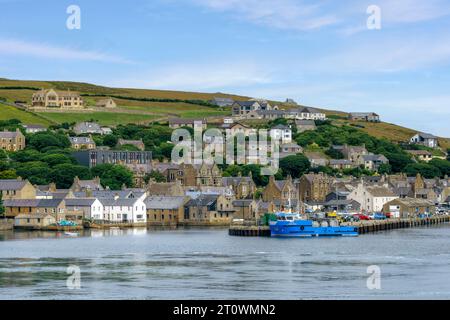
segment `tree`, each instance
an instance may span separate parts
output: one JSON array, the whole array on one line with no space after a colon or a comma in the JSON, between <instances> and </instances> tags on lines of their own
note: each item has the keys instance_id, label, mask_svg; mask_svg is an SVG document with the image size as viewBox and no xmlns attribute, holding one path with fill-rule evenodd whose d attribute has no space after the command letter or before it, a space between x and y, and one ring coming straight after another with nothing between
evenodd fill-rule
<instances>
[{"instance_id":1,"label":"tree","mask_svg":"<svg viewBox=\"0 0 450 320\"><path fill-rule=\"evenodd\" d=\"M333 159L344 159L344 156L341 151L331 148L330 148L325 151L325 154L329 156Z\"/></svg>"},{"instance_id":2,"label":"tree","mask_svg":"<svg viewBox=\"0 0 450 320\"><path fill-rule=\"evenodd\" d=\"M108 134L110 135L106 135L103 139L103 145L108 146L112 148L113 148L117 145L118 141L118 137L112 134Z\"/></svg>"},{"instance_id":3,"label":"tree","mask_svg":"<svg viewBox=\"0 0 450 320\"><path fill-rule=\"evenodd\" d=\"M392 166L389 164L381 164L378 169L378 173L381 174L390 174L392 171Z\"/></svg>"},{"instance_id":4,"label":"tree","mask_svg":"<svg viewBox=\"0 0 450 320\"><path fill-rule=\"evenodd\" d=\"M411 159L407 154L403 153L387 153L389 154L385 154L392 168L392 172L404 172L405 167L414 162Z\"/></svg>"},{"instance_id":5,"label":"tree","mask_svg":"<svg viewBox=\"0 0 450 320\"><path fill-rule=\"evenodd\" d=\"M44 148L53 146L55 147L66 148L70 146L70 142L68 138L64 135L59 133L44 132L40 132L31 136L29 143L29 146L37 150L40 150Z\"/></svg>"},{"instance_id":6,"label":"tree","mask_svg":"<svg viewBox=\"0 0 450 320\"><path fill-rule=\"evenodd\" d=\"M11 170L7 170L3 171L0 172L0 179L16 179L17 177L16 171L12 169Z\"/></svg>"},{"instance_id":7,"label":"tree","mask_svg":"<svg viewBox=\"0 0 450 320\"><path fill-rule=\"evenodd\" d=\"M159 183L160 182L166 182L166 178L162 173L158 171L152 170L151 172L144 177L144 180L147 184L151 178L152 179Z\"/></svg>"},{"instance_id":8,"label":"tree","mask_svg":"<svg viewBox=\"0 0 450 320\"><path fill-rule=\"evenodd\" d=\"M449 176L450 176L450 161L436 158L430 161L429 164L437 168L441 173L442 177L446 175Z\"/></svg>"},{"instance_id":9,"label":"tree","mask_svg":"<svg viewBox=\"0 0 450 320\"><path fill-rule=\"evenodd\" d=\"M83 166L75 165L67 163L62 163L64 164L59 164L55 166L50 171L48 177L49 181L56 183L56 187L64 189L70 188L73 183L75 177L79 177L82 180L93 179L90 171L88 167Z\"/></svg>"},{"instance_id":10,"label":"tree","mask_svg":"<svg viewBox=\"0 0 450 320\"><path fill-rule=\"evenodd\" d=\"M121 165L105 164L101 164L91 169L92 176L96 176L100 177L102 185L111 189L116 190L121 189L122 186L125 185L128 187L133 187L133 173L127 168Z\"/></svg>"},{"instance_id":11,"label":"tree","mask_svg":"<svg viewBox=\"0 0 450 320\"><path fill-rule=\"evenodd\" d=\"M442 174L441 173L439 169L430 164L424 163L414 163L406 166L404 172L409 176L415 176L419 173L425 178L431 178L438 177Z\"/></svg>"},{"instance_id":12,"label":"tree","mask_svg":"<svg viewBox=\"0 0 450 320\"><path fill-rule=\"evenodd\" d=\"M72 158L66 155L62 154L50 154L43 156L41 160L44 162L45 162L51 167L61 164L69 163L73 163L73 162Z\"/></svg>"},{"instance_id":13,"label":"tree","mask_svg":"<svg viewBox=\"0 0 450 320\"><path fill-rule=\"evenodd\" d=\"M48 176L50 169L47 163L39 161L33 161L29 162L21 163L16 164L16 171L17 175L25 179L27 179L33 184L47 184L50 182Z\"/></svg>"},{"instance_id":14,"label":"tree","mask_svg":"<svg viewBox=\"0 0 450 320\"><path fill-rule=\"evenodd\" d=\"M305 173L310 169L310 163L308 159L302 154L296 154L298 155L293 155L285 157L284 158L280 160L280 168L281 168L284 175L285 176L289 175L293 178L297 178L304 174Z\"/></svg>"}]
</instances>

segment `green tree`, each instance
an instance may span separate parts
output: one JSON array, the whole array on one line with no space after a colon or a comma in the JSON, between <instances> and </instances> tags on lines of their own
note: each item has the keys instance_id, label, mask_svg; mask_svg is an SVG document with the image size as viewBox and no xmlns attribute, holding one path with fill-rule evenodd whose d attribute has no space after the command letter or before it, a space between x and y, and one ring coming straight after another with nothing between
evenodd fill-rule
<instances>
[{"instance_id":1,"label":"green tree","mask_svg":"<svg viewBox=\"0 0 450 320\"><path fill-rule=\"evenodd\" d=\"M382 164L379 166L378 173L381 174L391 174L392 170L392 166L389 164Z\"/></svg>"},{"instance_id":2,"label":"green tree","mask_svg":"<svg viewBox=\"0 0 450 320\"><path fill-rule=\"evenodd\" d=\"M127 168L121 165L105 164L101 164L91 169L92 176L96 176L100 177L102 185L111 189L116 190L121 189L122 186L125 185L128 187L132 187L134 182L133 181L133 173Z\"/></svg>"},{"instance_id":3,"label":"green tree","mask_svg":"<svg viewBox=\"0 0 450 320\"><path fill-rule=\"evenodd\" d=\"M437 168L441 173L442 177L446 175L449 176L450 176L450 161L437 158L430 160L429 164Z\"/></svg>"},{"instance_id":4,"label":"green tree","mask_svg":"<svg viewBox=\"0 0 450 320\"><path fill-rule=\"evenodd\" d=\"M290 175L293 178L298 178L305 173L309 171L310 167L310 163L308 159L302 154L296 154L298 155L293 155L285 157L280 160L280 167L282 171L284 176Z\"/></svg>"},{"instance_id":5,"label":"green tree","mask_svg":"<svg viewBox=\"0 0 450 320\"><path fill-rule=\"evenodd\" d=\"M48 176L48 180L55 183L58 188L66 189L70 187L73 183L73 181L76 176L82 180L93 179L90 171L88 167L83 166L75 165L67 163L62 163L64 164L59 164L53 167L50 171Z\"/></svg>"},{"instance_id":6,"label":"green tree","mask_svg":"<svg viewBox=\"0 0 450 320\"><path fill-rule=\"evenodd\" d=\"M117 145L118 141L118 137L116 135L110 134L108 135L106 135L103 139L103 145L108 146L111 148L113 148Z\"/></svg>"},{"instance_id":7,"label":"green tree","mask_svg":"<svg viewBox=\"0 0 450 320\"><path fill-rule=\"evenodd\" d=\"M409 176L416 176L419 172L423 177L428 178L432 178L441 176L441 173L439 169L430 164L424 163L412 163L414 164L410 164L405 167L404 172Z\"/></svg>"},{"instance_id":8,"label":"green tree","mask_svg":"<svg viewBox=\"0 0 450 320\"><path fill-rule=\"evenodd\" d=\"M33 148L37 150L41 150L47 147L55 147L66 148L70 147L70 142L68 138L64 134L47 132L41 132L34 134L30 137L28 145Z\"/></svg>"},{"instance_id":9,"label":"green tree","mask_svg":"<svg viewBox=\"0 0 450 320\"><path fill-rule=\"evenodd\" d=\"M49 154L47 155L46 155L40 159L44 162L45 162L51 167L61 164L69 163L73 163L73 159L70 157L66 155L62 154Z\"/></svg>"},{"instance_id":10,"label":"green tree","mask_svg":"<svg viewBox=\"0 0 450 320\"><path fill-rule=\"evenodd\" d=\"M147 184L151 178L157 182L166 182L166 178L162 173L158 171L152 170L151 172L144 177L144 180Z\"/></svg>"},{"instance_id":11,"label":"green tree","mask_svg":"<svg viewBox=\"0 0 450 320\"><path fill-rule=\"evenodd\" d=\"M17 174L15 170L11 169L12 170L8 170L2 171L0 173L0 179L15 179L17 178Z\"/></svg>"}]
</instances>

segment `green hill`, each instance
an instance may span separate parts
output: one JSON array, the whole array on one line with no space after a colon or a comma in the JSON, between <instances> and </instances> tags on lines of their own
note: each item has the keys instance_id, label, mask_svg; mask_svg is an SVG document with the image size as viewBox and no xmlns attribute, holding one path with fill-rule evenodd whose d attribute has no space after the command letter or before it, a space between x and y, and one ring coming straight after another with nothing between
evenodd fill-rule
<instances>
[{"instance_id":1,"label":"green hill","mask_svg":"<svg viewBox=\"0 0 450 320\"><path fill-rule=\"evenodd\" d=\"M112 125L132 123L145 123L151 121L166 119L173 116L188 118L201 117L217 117L231 114L230 110L218 108L210 105L206 102L216 97L222 97L237 100L249 100L249 97L223 93L207 93L161 90L122 88L114 88L85 83L61 81L10 80L0 78L0 100L5 98L7 102L21 101L29 103L32 95L36 90L53 88L59 90L68 90L80 92L89 105L93 105L99 100L107 96L113 97L119 107L112 111L84 113L32 113L1 104L0 120L16 118L25 123L42 124L47 125L54 123L95 120L104 125ZM396 142L405 141L417 131L415 130L383 122L379 123L351 122L346 119L347 113L341 111L322 109L337 125L348 124L356 125L362 130L378 138L385 138ZM440 143L443 148L450 148L450 138L440 138ZM290 108L294 106L276 101L270 101L282 108Z\"/></svg>"}]
</instances>

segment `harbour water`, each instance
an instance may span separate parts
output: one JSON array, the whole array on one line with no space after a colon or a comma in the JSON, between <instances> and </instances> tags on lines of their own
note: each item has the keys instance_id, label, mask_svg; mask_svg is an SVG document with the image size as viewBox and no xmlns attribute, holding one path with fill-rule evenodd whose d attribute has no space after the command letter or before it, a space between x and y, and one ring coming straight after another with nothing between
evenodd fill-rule
<instances>
[{"instance_id":1,"label":"harbour water","mask_svg":"<svg viewBox=\"0 0 450 320\"><path fill-rule=\"evenodd\" d=\"M150 230L142 229L85 231L77 237L53 232L0 232L0 299L450 299L450 225L446 225L395 230L363 235L356 238L323 238L301 239L246 238L228 236L227 229L196 228L171 230ZM367 268L374 265L380 268L380 289L369 289L367 285ZM70 289L66 284L68 266L77 266L80 271L80 288Z\"/></svg>"}]
</instances>

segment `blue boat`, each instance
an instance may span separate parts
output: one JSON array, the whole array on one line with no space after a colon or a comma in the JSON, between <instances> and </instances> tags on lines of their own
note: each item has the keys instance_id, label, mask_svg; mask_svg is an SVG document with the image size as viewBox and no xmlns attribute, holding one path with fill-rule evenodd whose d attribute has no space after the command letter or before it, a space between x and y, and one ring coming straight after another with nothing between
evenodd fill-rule
<instances>
[{"instance_id":1,"label":"blue boat","mask_svg":"<svg viewBox=\"0 0 450 320\"><path fill-rule=\"evenodd\" d=\"M297 237L342 236L353 237L358 236L358 227L342 226L330 226L327 221L320 226L316 221L302 219L302 217L299 213L283 212L275 213L276 220L269 221L269 225L272 237Z\"/></svg>"}]
</instances>

